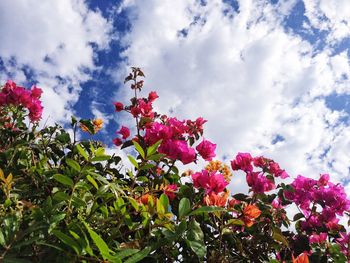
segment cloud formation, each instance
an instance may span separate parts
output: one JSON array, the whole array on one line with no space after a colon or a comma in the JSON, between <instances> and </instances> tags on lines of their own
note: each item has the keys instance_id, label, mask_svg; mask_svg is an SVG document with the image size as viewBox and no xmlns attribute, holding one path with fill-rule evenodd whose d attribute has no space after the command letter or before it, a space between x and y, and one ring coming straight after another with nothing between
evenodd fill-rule
<instances>
[{"instance_id":1,"label":"cloud formation","mask_svg":"<svg viewBox=\"0 0 350 263\"><path fill-rule=\"evenodd\" d=\"M348 113L328 108L325 101L327 96L333 93L341 94L349 91L349 59L346 53L333 54L329 46L319 51L307 40L285 28L283 24L295 5L297 1L279 1L278 5L266 1L244 0L238 1L238 9L231 5L218 0L208 1L154 1L125 1L125 8L130 8L131 31L122 39L127 47L123 55L126 60L125 67L118 72L118 77L124 74L127 65L140 65L147 74L146 83L147 91L156 89L159 95L158 110L185 118L201 116L209 120L205 135L218 144L219 155L231 159L239 151L248 151L255 155L263 154L276 160L294 176L300 173L307 176L316 177L321 173L332 173L333 180L340 181L349 175L349 164L346 156L350 141L349 137L350 127L341 120ZM117 95L126 98L131 94L122 88ZM333 32L338 22L334 20L334 24L329 30ZM307 5L305 15L309 16L309 10ZM340 38L332 36L334 42Z\"/></svg>"},{"instance_id":2,"label":"cloud formation","mask_svg":"<svg viewBox=\"0 0 350 263\"><path fill-rule=\"evenodd\" d=\"M92 71L96 69L95 60L95 51L108 48L112 28L109 22L97 11L89 10L84 0L74 0L46 1L40 2L32 0L5 0L0 2L0 10L1 14L0 21L1 25L0 30L1 39L0 46L0 55L3 68L0 78L2 82L9 78L13 78L18 82L26 83L35 80L44 91L43 97L45 110L44 120L50 116L49 122L64 121L70 118L72 105L78 100L81 87L81 83L89 79Z\"/></svg>"}]
</instances>

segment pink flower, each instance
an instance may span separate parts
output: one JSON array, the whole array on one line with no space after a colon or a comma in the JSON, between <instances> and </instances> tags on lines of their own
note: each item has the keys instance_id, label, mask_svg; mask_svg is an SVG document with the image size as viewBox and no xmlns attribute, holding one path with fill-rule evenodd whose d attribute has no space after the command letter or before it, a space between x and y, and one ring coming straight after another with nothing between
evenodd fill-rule
<instances>
[{"instance_id":1,"label":"pink flower","mask_svg":"<svg viewBox=\"0 0 350 263\"><path fill-rule=\"evenodd\" d=\"M163 140L164 141L171 138L172 136L172 132L170 128L163 124L157 123L159 122L154 122L151 126L151 127L146 129L145 137L145 141L149 144L151 145L159 141L159 140Z\"/></svg>"},{"instance_id":2,"label":"pink flower","mask_svg":"<svg viewBox=\"0 0 350 263\"><path fill-rule=\"evenodd\" d=\"M166 123L169 128L170 128L172 132L172 136L178 139L182 137L184 136L182 135L188 131L188 127L186 126L184 121L181 121L174 117L172 118L168 118Z\"/></svg>"},{"instance_id":3,"label":"pink flower","mask_svg":"<svg viewBox=\"0 0 350 263\"><path fill-rule=\"evenodd\" d=\"M38 100L34 100L31 105L28 107L29 111L29 118L32 122L40 120L40 119L42 115L43 107L41 106L41 102Z\"/></svg>"},{"instance_id":4,"label":"pink flower","mask_svg":"<svg viewBox=\"0 0 350 263\"><path fill-rule=\"evenodd\" d=\"M210 178L209 179L209 186L208 193L212 192L219 193L223 191L229 183L227 182L222 174L218 173L214 174L211 174Z\"/></svg>"},{"instance_id":5,"label":"pink flower","mask_svg":"<svg viewBox=\"0 0 350 263\"><path fill-rule=\"evenodd\" d=\"M200 155L201 155L203 159L207 161L211 161L212 159L212 158L216 156L215 152L216 146L216 144L214 144L207 140L203 140L196 148L196 149Z\"/></svg>"},{"instance_id":6,"label":"pink flower","mask_svg":"<svg viewBox=\"0 0 350 263\"><path fill-rule=\"evenodd\" d=\"M122 145L122 140L119 138L115 138L114 140L113 138L113 143L115 146L119 146Z\"/></svg>"},{"instance_id":7,"label":"pink flower","mask_svg":"<svg viewBox=\"0 0 350 263\"><path fill-rule=\"evenodd\" d=\"M122 137L124 140L128 138L130 135L130 131L127 127L123 126L121 128L117 133L122 135Z\"/></svg>"},{"instance_id":8,"label":"pink flower","mask_svg":"<svg viewBox=\"0 0 350 263\"><path fill-rule=\"evenodd\" d=\"M223 175L219 173L214 172L216 171L210 173L206 170L202 170L202 172L198 172L191 175L193 182L194 187L198 188L202 188L206 190L206 194L211 194L209 193L214 192L217 194L221 192L225 189L228 184Z\"/></svg>"},{"instance_id":9,"label":"pink flower","mask_svg":"<svg viewBox=\"0 0 350 263\"><path fill-rule=\"evenodd\" d=\"M165 186L163 190L164 192L168 197L171 201L175 199L176 195L176 190L177 192L178 186L175 184L172 184Z\"/></svg>"},{"instance_id":10,"label":"pink flower","mask_svg":"<svg viewBox=\"0 0 350 263\"><path fill-rule=\"evenodd\" d=\"M285 171L280 168L279 164L271 160L269 163L269 170L272 175L276 177L281 177L283 179L288 178L289 176Z\"/></svg>"},{"instance_id":11,"label":"pink flower","mask_svg":"<svg viewBox=\"0 0 350 263\"><path fill-rule=\"evenodd\" d=\"M324 174L320 175L320 177L318 181L318 185L321 186L326 186L328 183L330 178L329 174Z\"/></svg>"},{"instance_id":12,"label":"pink flower","mask_svg":"<svg viewBox=\"0 0 350 263\"><path fill-rule=\"evenodd\" d=\"M322 243L326 241L327 239L327 233L321 233L318 235L317 233L313 233L315 234L312 234L309 238L310 243Z\"/></svg>"},{"instance_id":13,"label":"pink flower","mask_svg":"<svg viewBox=\"0 0 350 263\"><path fill-rule=\"evenodd\" d=\"M112 103L114 104L116 112L119 112L123 110L124 109L124 105L120 102L116 102Z\"/></svg>"},{"instance_id":14,"label":"pink flower","mask_svg":"<svg viewBox=\"0 0 350 263\"><path fill-rule=\"evenodd\" d=\"M158 150L161 153L166 154L168 158L170 158L174 160L181 160L183 164L187 164L192 162L195 161L196 157L195 150L187 145L187 142L182 140L172 140L171 139L163 141Z\"/></svg>"},{"instance_id":15,"label":"pink flower","mask_svg":"<svg viewBox=\"0 0 350 263\"><path fill-rule=\"evenodd\" d=\"M31 96L34 98L39 99L41 96L43 92L42 89L39 88L35 86L34 85L31 89Z\"/></svg>"},{"instance_id":16,"label":"pink flower","mask_svg":"<svg viewBox=\"0 0 350 263\"><path fill-rule=\"evenodd\" d=\"M159 98L159 97L155 91L153 91L149 93L148 97L148 101L151 102L152 102L158 98Z\"/></svg>"},{"instance_id":17,"label":"pink flower","mask_svg":"<svg viewBox=\"0 0 350 263\"><path fill-rule=\"evenodd\" d=\"M252 164L251 163L253 160L252 156L248 153L238 153L235 159L231 161L231 166L233 170L242 170L246 172L252 172L253 170Z\"/></svg>"},{"instance_id":18,"label":"pink flower","mask_svg":"<svg viewBox=\"0 0 350 263\"><path fill-rule=\"evenodd\" d=\"M270 191L274 189L275 189L275 185L271 180L264 176L263 175L262 173L258 172L248 172L246 175L246 179L248 186L250 186L252 191L255 193L262 193Z\"/></svg>"}]
</instances>

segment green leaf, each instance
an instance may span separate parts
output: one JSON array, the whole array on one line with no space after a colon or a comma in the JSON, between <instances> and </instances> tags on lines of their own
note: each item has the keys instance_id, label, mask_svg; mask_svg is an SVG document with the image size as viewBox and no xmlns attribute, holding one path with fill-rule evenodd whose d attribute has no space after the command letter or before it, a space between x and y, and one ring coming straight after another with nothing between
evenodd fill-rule
<instances>
[{"instance_id":1,"label":"green leaf","mask_svg":"<svg viewBox=\"0 0 350 263\"><path fill-rule=\"evenodd\" d=\"M183 198L180 200L179 207L179 217L180 219L185 216L189 213L191 212L191 208L189 199L187 198Z\"/></svg>"},{"instance_id":2,"label":"green leaf","mask_svg":"<svg viewBox=\"0 0 350 263\"><path fill-rule=\"evenodd\" d=\"M132 255L140 251L139 249L125 249L121 250L122 251L116 253L116 255L118 258L123 259Z\"/></svg>"},{"instance_id":3,"label":"green leaf","mask_svg":"<svg viewBox=\"0 0 350 263\"><path fill-rule=\"evenodd\" d=\"M167 195L165 194L161 194L160 199L159 197L160 202L165 209L165 211L167 211L169 206L169 200Z\"/></svg>"},{"instance_id":4,"label":"green leaf","mask_svg":"<svg viewBox=\"0 0 350 263\"><path fill-rule=\"evenodd\" d=\"M73 169L79 172L81 171L81 167L80 167L79 163L72 159L67 158L66 161L67 165L71 167Z\"/></svg>"},{"instance_id":5,"label":"green leaf","mask_svg":"<svg viewBox=\"0 0 350 263\"><path fill-rule=\"evenodd\" d=\"M165 214L166 210L166 208L164 207L159 199L157 199L156 208L158 214Z\"/></svg>"},{"instance_id":6,"label":"green leaf","mask_svg":"<svg viewBox=\"0 0 350 263\"><path fill-rule=\"evenodd\" d=\"M102 238L94 231L89 227L87 223L83 222L85 226L88 231L91 238L94 242L95 244L98 248L100 252L100 253L104 259L107 259L109 257L110 257L109 251L109 247L108 246Z\"/></svg>"},{"instance_id":7,"label":"green leaf","mask_svg":"<svg viewBox=\"0 0 350 263\"><path fill-rule=\"evenodd\" d=\"M300 219L305 217L303 213L297 213L295 216L294 214L293 221L296 221Z\"/></svg>"},{"instance_id":8,"label":"green leaf","mask_svg":"<svg viewBox=\"0 0 350 263\"><path fill-rule=\"evenodd\" d=\"M95 156L104 156L105 154L105 149L102 147L100 147L94 152Z\"/></svg>"},{"instance_id":9,"label":"green leaf","mask_svg":"<svg viewBox=\"0 0 350 263\"><path fill-rule=\"evenodd\" d=\"M96 156L91 159L92 162L96 162L105 161L109 160L111 157L110 155L102 155L100 156Z\"/></svg>"},{"instance_id":10,"label":"green leaf","mask_svg":"<svg viewBox=\"0 0 350 263\"><path fill-rule=\"evenodd\" d=\"M189 215L195 215L203 213L208 213L220 211L224 211L225 209L221 207L211 206L203 206L205 207L201 207L191 212Z\"/></svg>"},{"instance_id":11,"label":"green leaf","mask_svg":"<svg viewBox=\"0 0 350 263\"><path fill-rule=\"evenodd\" d=\"M151 160L158 161L162 158L166 156L167 155L163 154L159 153L160 154L154 154L147 157L148 160Z\"/></svg>"},{"instance_id":12,"label":"green leaf","mask_svg":"<svg viewBox=\"0 0 350 263\"><path fill-rule=\"evenodd\" d=\"M78 256L80 253L80 248L78 243L72 238L58 230L53 230L52 233L59 239L64 243L74 250Z\"/></svg>"},{"instance_id":13,"label":"green leaf","mask_svg":"<svg viewBox=\"0 0 350 263\"><path fill-rule=\"evenodd\" d=\"M59 191L57 192L53 195L53 199L59 202L65 201L69 199L70 197L64 192Z\"/></svg>"},{"instance_id":14,"label":"green leaf","mask_svg":"<svg viewBox=\"0 0 350 263\"><path fill-rule=\"evenodd\" d=\"M76 147L81 156L87 161L88 161L89 157L88 153L87 153L83 147L79 144L77 144Z\"/></svg>"},{"instance_id":15,"label":"green leaf","mask_svg":"<svg viewBox=\"0 0 350 263\"><path fill-rule=\"evenodd\" d=\"M134 159L135 158L130 155L129 155L127 156L130 161L134 166L135 167L138 169L138 166L139 168L137 161Z\"/></svg>"},{"instance_id":16,"label":"green leaf","mask_svg":"<svg viewBox=\"0 0 350 263\"><path fill-rule=\"evenodd\" d=\"M143 159L145 159L145 153L143 149L140 145L139 143L134 140L132 140L133 145L134 143L135 148L139 154L140 154Z\"/></svg>"},{"instance_id":17,"label":"green leaf","mask_svg":"<svg viewBox=\"0 0 350 263\"><path fill-rule=\"evenodd\" d=\"M87 175L86 178L97 190L99 188L97 183L94 178L93 178L89 175Z\"/></svg>"},{"instance_id":18,"label":"green leaf","mask_svg":"<svg viewBox=\"0 0 350 263\"><path fill-rule=\"evenodd\" d=\"M131 197L127 197L131 205L132 205L136 212L140 211L139 210L139 204L136 200Z\"/></svg>"},{"instance_id":19,"label":"green leaf","mask_svg":"<svg viewBox=\"0 0 350 263\"><path fill-rule=\"evenodd\" d=\"M147 247L145 248L132 256L125 261L125 263L135 263L140 261L148 255L151 251L152 250L151 247Z\"/></svg>"},{"instance_id":20,"label":"green leaf","mask_svg":"<svg viewBox=\"0 0 350 263\"><path fill-rule=\"evenodd\" d=\"M233 194L233 198L240 201L246 201L249 196L241 193L239 193L234 195Z\"/></svg>"},{"instance_id":21,"label":"green leaf","mask_svg":"<svg viewBox=\"0 0 350 263\"><path fill-rule=\"evenodd\" d=\"M162 142L162 140L159 140L159 141L147 148L147 157L148 157L154 154L157 150L159 146Z\"/></svg>"},{"instance_id":22,"label":"green leaf","mask_svg":"<svg viewBox=\"0 0 350 263\"><path fill-rule=\"evenodd\" d=\"M74 183L72 179L64 175L60 174L55 174L54 176L53 174L53 179L54 179L60 183L67 186L73 187Z\"/></svg>"},{"instance_id":23,"label":"green leaf","mask_svg":"<svg viewBox=\"0 0 350 263\"><path fill-rule=\"evenodd\" d=\"M187 238L188 240L203 241L204 239L204 235L199 223L197 221L193 220L191 220L188 227Z\"/></svg>"},{"instance_id":24,"label":"green leaf","mask_svg":"<svg viewBox=\"0 0 350 263\"><path fill-rule=\"evenodd\" d=\"M243 221L238 219L230 219L229 221L228 219L227 225L236 225L241 226L245 225Z\"/></svg>"},{"instance_id":25,"label":"green leaf","mask_svg":"<svg viewBox=\"0 0 350 263\"><path fill-rule=\"evenodd\" d=\"M148 163L150 164L145 164L140 167L139 170L146 170L154 168L155 165L153 164Z\"/></svg>"},{"instance_id":26,"label":"green leaf","mask_svg":"<svg viewBox=\"0 0 350 263\"><path fill-rule=\"evenodd\" d=\"M6 244L6 242L3 234L1 230L0 231L0 244L1 246L5 246Z\"/></svg>"},{"instance_id":27,"label":"green leaf","mask_svg":"<svg viewBox=\"0 0 350 263\"><path fill-rule=\"evenodd\" d=\"M276 228L277 227L272 227L273 233L272 235L273 239L280 242L287 247L289 246L288 242L284 236L283 235L280 229Z\"/></svg>"},{"instance_id":28,"label":"green leaf","mask_svg":"<svg viewBox=\"0 0 350 263\"><path fill-rule=\"evenodd\" d=\"M190 246L190 247L193 251L194 252L196 253L198 257L203 258L206 254L206 248L204 243L199 241L191 241L189 240L188 242Z\"/></svg>"}]
</instances>

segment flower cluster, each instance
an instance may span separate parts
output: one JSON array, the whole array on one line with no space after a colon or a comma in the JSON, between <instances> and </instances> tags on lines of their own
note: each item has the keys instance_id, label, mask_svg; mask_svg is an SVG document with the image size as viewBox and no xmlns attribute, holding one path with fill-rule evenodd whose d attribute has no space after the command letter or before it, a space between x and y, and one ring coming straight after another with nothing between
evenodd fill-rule
<instances>
[{"instance_id":1,"label":"flower cluster","mask_svg":"<svg viewBox=\"0 0 350 263\"><path fill-rule=\"evenodd\" d=\"M40 98L42 93L41 89L35 86L32 87L30 91L21 86L17 86L15 82L8 80L0 92L0 106L12 105L15 106L21 106L25 108L29 111L29 118L31 122L35 122L40 120L42 115L43 108L41 104Z\"/></svg>"},{"instance_id":2,"label":"flower cluster","mask_svg":"<svg viewBox=\"0 0 350 263\"><path fill-rule=\"evenodd\" d=\"M159 152L164 154L169 158L173 160L180 160L184 165L195 161L197 156L194 148L189 145L195 140L195 136L202 131L202 126L205 121L201 118L199 118L195 121L181 121L176 118L168 118L163 115L162 123L158 122L151 123L145 131L144 139L147 145L151 145L161 140L163 140L159 148ZM207 140L203 139L201 143L197 145L196 149L198 154L202 156L203 159L210 160L215 156L216 145ZM198 125L193 125L193 123L198 123Z\"/></svg>"},{"instance_id":3,"label":"flower cluster","mask_svg":"<svg viewBox=\"0 0 350 263\"><path fill-rule=\"evenodd\" d=\"M283 179L289 177L285 170L281 169L277 163L270 159L261 156L253 158L249 153L238 153L235 159L231 161L231 166L233 170L243 170L246 174L246 180L248 185L254 193L262 193L270 191L276 188L274 178L279 177ZM254 167L260 169L257 171L255 171Z\"/></svg>"},{"instance_id":4,"label":"flower cluster","mask_svg":"<svg viewBox=\"0 0 350 263\"><path fill-rule=\"evenodd\" d=\"M340 185L329 182L329 174L324 174L320 176L319 180L316 180L299 175L293 182L291 185L294 190L285 192L285 197L295 202L300 207L305 219L301 224L302 229L307 230L314 230L320 227L325 227L330 230L338 230L339 228L337 216L342 216L344 212L349 210L350 206L350 202L347 198L344 188Z\"/></svg>"},{"instance_id":5,"label":"flower cluster","mask_svg":"<svg viewBox=\"0 0 350 263\"><path fill-rule=\"evenodd\" d=\"M124 111L128 112L136 119L138 136L136 140L142 140L145 145L149 146L161 141L158 151L163 154L168 158L174 161L179 160L184 164L188 164L196 161L199 154L205 160L210 161L215 155L216 145L208 140L204 139L194 148L193 145L203 134L203 124L207 121L200 117L195 120L178 120L177 118L160 115L153 111L153 103L159 96L155 91L151 91L146 98L137 98L136 93L134 98L131 99L131 105L125 106L120 102L114 102L116 112ZM134 68L132 73L126 79L126 81L134 81L130 88L134 90L143 88L143 82L137 81L136 77L145 75L138 68ZM123 136L121 138L117 137L112 142L117 146L121 146L130 135L129 129L123 126L117 133Z\"/></svg>"}]
</instances>

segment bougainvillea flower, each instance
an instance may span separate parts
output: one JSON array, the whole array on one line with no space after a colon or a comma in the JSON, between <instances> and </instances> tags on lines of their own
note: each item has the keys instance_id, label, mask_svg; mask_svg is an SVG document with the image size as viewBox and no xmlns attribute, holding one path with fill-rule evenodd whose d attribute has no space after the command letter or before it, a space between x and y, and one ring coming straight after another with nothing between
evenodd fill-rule
<instances>
[{"instance_id":1,"label":"bougainvillea flower","mask_svg":"<svg viewBox=\"0 0 350 263\"><path fill-rule=\"evenodd\" d=\"M251 172L253 171L253 167L251 163L253 160L252 156L248 153L238 153L235 159L231 161L231 166L233 170L242 170L246 172Z\"/></svg>"},{"instance_id":2,"label":"bougainvillea flower","mask_svg":"<svg viewBox=\"0 0 350 263\"><path fill-rule=\"evenodd\" d=\"M152 102L158 98L159 98L159 97L155 91L151 91L148 96L148 101L151 102Z\"/></svg>"},{"instance_id":3,"label":"bougainvillea flower","mask_svg":"<svg viewBox=\"0 0 350 263\"><path fill-rule=\"evenodd\" d=\"M123 143L121 139L119 138L115 138L114 140L113 138L113 143L115 146L119 146Z\"/></svg>"},{"instance_id":4,"label":"bougainvillea flower","mask_svg":"<svg viewBox=\"0 0 350 263\"><path fill-rule=\"evenodd\" d=\"M193 181L194 187L198 188L202 188L206 190L206 194L208 194L212 192L214 192L217 194L221 192L225 189L228 184L228 183L225 179L222 174L214 172L209 173L207 170L203 170L200 172L198 172L191 175Z\"/></svg>"},{"instance_id":5,"label":"bougainvillea flower","mask_svg":"<svg viewBox=\"0 0 350 263\"><path fill-rule=\"evenodd\" d=\"M120 102L116 102L112 103L114 104L116 112L119 112L123 110L124 109L124 105Z\"/></svg>"},{"instance_id":6,"label":"bougainvillea flower","mask_svg":"<svg viewBox=\"0 0 350 263\"><path fill-rule=\"evenodd\" d=\"M257 206L253 204L250 204L246 206L243 211L244 216L248 217L252 219L256 219L257 218L261 215L261 211L260 210Z\"/></svg>"},{"instance_id":7,"label":"bougainvillea flower","mask_svg":"<svg viewBox=\"0 0 350 263\"><path fill-rule=\"evenodd\" d=\"M295 259L293 255L292 259L292 262L295 263L309 263L309 259L307 253L305 252L301 254L296 258Z\"/></svg>"},{"instance_id":8,"label":"bougainvillea flower","mask_svg":"<svg viewBox=\"0 0 350 263\"><path fill-rule=\"evenodd\" d=\"M34 98L39 99L41 96L43 92L42 89L35 86L34 85L31 89L31 96Z\"/></svg>"},{"instance_id":9,"label":"bougainvillea flower","mask_svg":"<svg viewBox=\"0 0 350 263\"><path fill-rule=\"evenodd\" d=\"M167 140L162 142L162 143L158 149L159 152L165 154L169 158L173 159L174 160L180 160L183 164L187 164L195 161L196 157L195 150L187 145L187 142L182 140Z\"/></svg>"},{"instance_id":10,"label":"bougainvillea flower","mask_svg":"<svg viewBox=\"0 0 350 263\"><path fill-rule=\"evenodd\" d=\"M92 122L94 127L94 131L95 133L99 131L103 126L103 120L101 119L94 119Z\"/></svg>"},{"instance_id":11,"label":"bougainvillea flower","mask_svg":"<svg viewBox=\"0 0 350 263\"><path fill-rule=\"evenodd\" d=\"M229 194L229 192L223 192L216 194L215 192L211 192L211 193L205 196L204 199L204 203L208 206L215 206L224 207L226 206Z\"/></svg>"},{"instance_id":12,"label":"bougainvillea flower","mask_svg":"<svg viewBox=\"0 0 350 263\"><path fill-rule=\"evenodd\" d=\"M172 133L171 129L167 126L163 124L156 122L154 122L151 126L151 127L146 129L145 135L144 137L147 144L152 145L160 140L162 140L164 141L168 139L171 139L173 134Z\"/></svg>"},{"instance_id":13,"label":"bougainvillea flower","mask_svg":"<svg viewBox=\"0 0 350 263\"><path fill-rule=\"evenodd\" d=\"M124 140L128 138L130 135L130 130L126 127L124 126L123 125L119 131L117 131L117 133L122 135L122 137Z\"/></svg>"},{"instance_id":14,"label":"bougainvillea flower","mask_svg":"<svg viewBox=\"0 0 350 263\"><path fill-rule=\"evenodd\" d=\"M329 174L324 174L320 175L320 177L318 181L318 185L321 186L326 186L328 183L330 178Z\"/></svg>"},{"instance_id":15,"label":"bougainvillea flower","mask_svg":"<svg viewBox=\"0 0 350 263\"><path fill-rule=\"evenodd\" d=\"M312 243L322 243L326 241L328 236L327 233L323 233L317 234L318 233L313 233L309 238L309 242Z\"/></svg>"},{"instance_id":16,"label":"bougainvillea flower","mask_svg":"<svg viewBox=\"0 0 350 263\"><path fill-rule=\"evenodd\" d=\"M213 157L217 156L216 155L215 152L216 146L217 145L207 140L203 140L196 148L196 149L200 155L201 155L203 159L207 161L211 161Z\"/></svg>"},{"instance_id":17,"label":"bougainvillea flower","mask_svg":"<svg viewBox=\"0 0 350 263\"><path fill-rule=\"evenodd\" d=\"M254 193L262 193L270 191L274 189L275 189L275 184L269 179L260 172L247 172L246 176L246 180L248 185Z\"/></svg>"},{"instance_id":18,"label":"bougainvillea flower","mask_svg":"<svg viewBox=\"0 0 350 263\"><path fill-rule=\"evenodd\" d=\"M261 210L256 206L252 204L250 204L246 206L243 211L243 216L242 220L245 224L247 227L251 227L254 223L256 218L258 218L261 214Z\"/></svg>"},{"instance_id":19,"label":"bougainvillea flower","mask_svg":"<svg viewBox=\"0 0 350 263\"><path fill-rule=\"evenodd\" d=\"M171 201L175 199L176 195L176 190L177 192L178 186L175 184L172 184L168 185L163 188L164 194L166 194Z\"/></svg>"}]
</instances>

